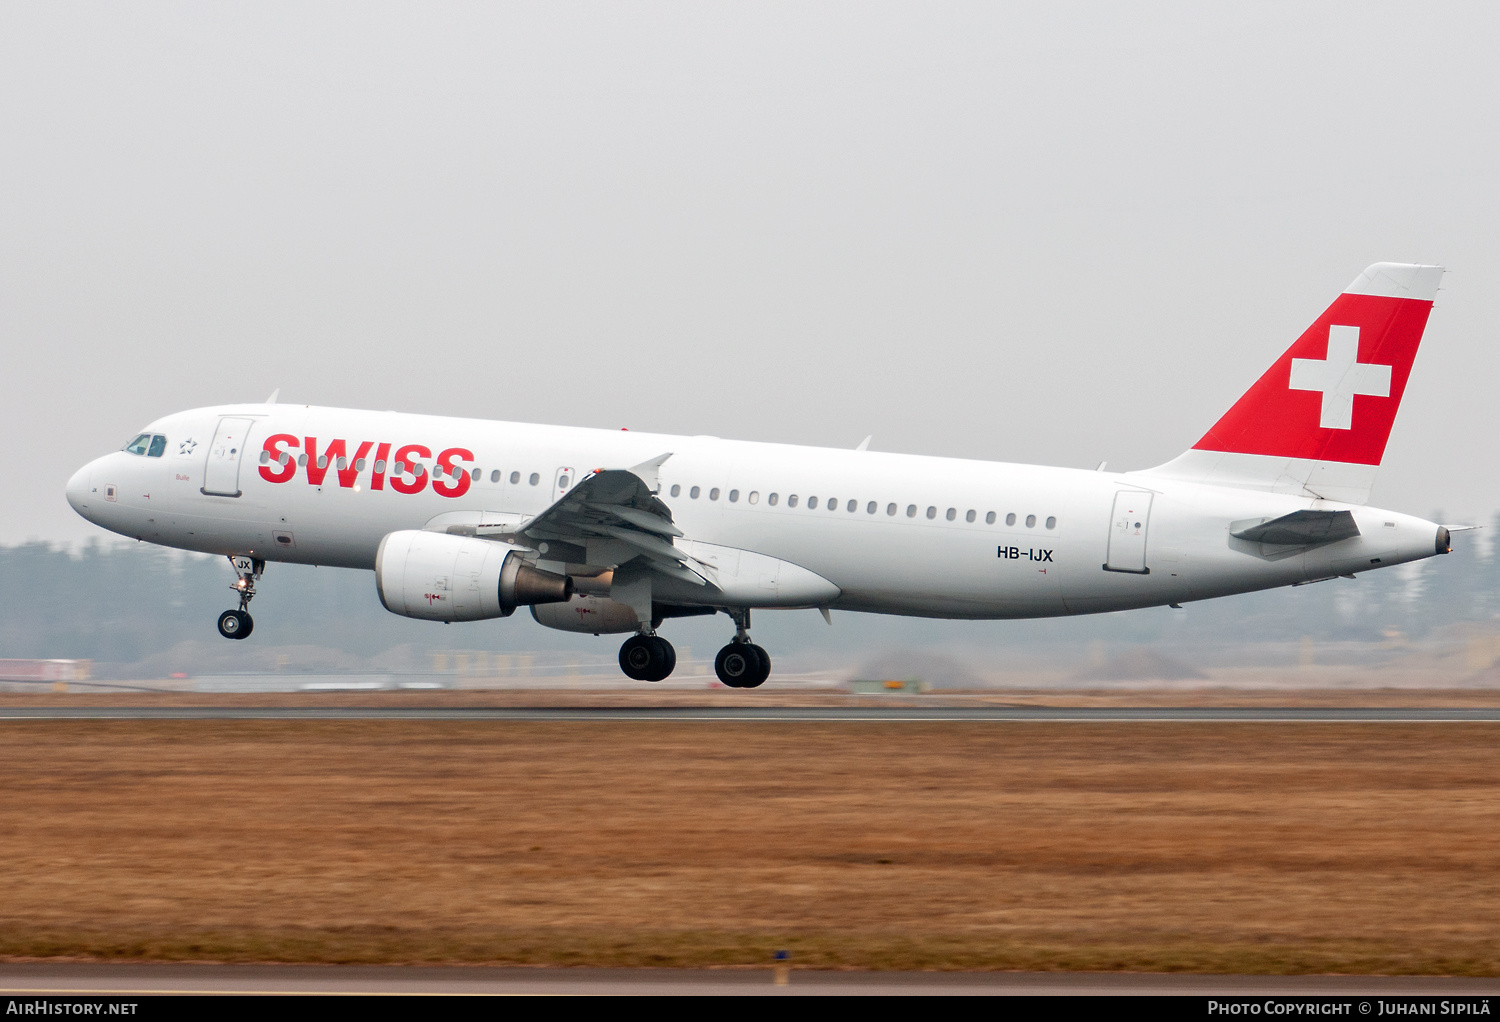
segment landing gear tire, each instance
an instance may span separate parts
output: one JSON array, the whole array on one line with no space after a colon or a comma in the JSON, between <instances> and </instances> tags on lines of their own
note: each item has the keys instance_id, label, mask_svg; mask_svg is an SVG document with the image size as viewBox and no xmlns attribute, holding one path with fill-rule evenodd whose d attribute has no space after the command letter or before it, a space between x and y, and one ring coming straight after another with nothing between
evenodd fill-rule
<instances>
[{"instance_id":1,"label":"landing gear tire","mask_svg":"<svg viewBox=\"0 0 1500 1022\"><path fill-rule=\"evenodd\" d=\"M764 648L752 643L751 646L759 661L759 669L752 684L745 686L751 688L758 687L768 679L772 667L769 655Z\"/></svg>"},{"instance_id":2,"label":"landing gear tire","mask_svg":"<svg viewBox=\"0 0 1500 1022\"><path fill-rule=\"evenodd\" d=\"M764 649L753 643L733 641L720 650L715 661L715 672L721 682L731 688L755 688L762 684L769 676L771 665L769 656Z\"/></svg>"},{"instance_id":3,"label":"landing gear tire","mask_svg":"<svg viewBox=\"0 0 1500 1022\"><path fill-rule=\"evenodd\" d=\"M221 636L230 639L240 640L248 637L253 629L253 620L249 614L240 610L226 610L218 619L218 629Z\"/></svg>"},{"instance_id":4,"label":"landing gear tire","mask_svg":"<svg viewBox=\"0 0 1500 1022\"><path fill-rule=\"evenodd\" d=\"M675 668L676 659L674 647L666 640L658 636L636 635L625 641L620 650L619 661L622 672L634 680L656 682L663 680L669 676Z\"/></svg>"},{"instance_id":5,"label":"landing gear tire","mask_svg":"<svg viewBox=\"0 0 1500 1022\"><path fill-rule=\"evenodd\" d=\"M660 647L661 653L661 661L654 676L647 678L648 681L655 682L665 680L675 670L676 660L675 648L666 640L658 636L651 636L652 642Z\"/></svg>"}]
</instances>

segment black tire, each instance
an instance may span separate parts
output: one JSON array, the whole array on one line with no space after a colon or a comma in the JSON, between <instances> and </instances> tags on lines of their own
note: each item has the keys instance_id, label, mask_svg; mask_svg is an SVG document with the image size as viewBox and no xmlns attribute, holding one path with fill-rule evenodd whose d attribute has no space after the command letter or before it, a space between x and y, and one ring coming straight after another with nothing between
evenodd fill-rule
<instances>
[{"instance_id":1,"label":"black tire","mask_svg":"<svg viewBox=\"0 0 1500 1022\"><path fill-rule=\"evenodd\" d=\"M658 650L658 660L657 665L652 675L645 680L652 682L659 682L669 677L675 668L676 662L675 648L666 639L654 635L651 640Z\"/></svg>"},{"instance_id":2,"label":"black tire","mask_svg":"<svg viewBox=\"0 0 1500 1022\"><path fill-rule=\"evenodd\" d=\"M654 642L655 638L638 634L628 638L619 650L619 665L624 674L634 680L643 681L659 680L653 676L660 666L663 655Z\"/></svg>"},{"instance_id":3,"label":"black tire","mask_svg":"<svg viewBox=\"0 0 1500 1022\"><path fill-rule=\"evenodd\" d=\"M721 682L731 688L753 687L761 682L756 680L760 675L761 661L755 652L756 647L752 644L741 642L731 642L720 650L715 659L715 672Z\"/></svg>"},{"instance_id":4,"label":"black tire","mask_svg":"<svg viewBox=\"0 0 1500 1022\"><path fill-rule=\"evenodd\" d=\"M748 688L758 687L767 680L771 671L771 661L767 652L757 644L748 644L749 649L755 654L758 662L756 672L750 680L742 683L741 687Z\"/></svg>"},{"instance_id":5,"label":"black tire","mask_svg":"<svg viewBox=\"0 0 1500 1022\"><path fill-rule=\"evenodd\" d=\"M253 629L253 622L248 614L238 610L228 610L219 616L217 625L220 635L228 639L240 640L247 637Z\"/></svg>"}]
</instances>

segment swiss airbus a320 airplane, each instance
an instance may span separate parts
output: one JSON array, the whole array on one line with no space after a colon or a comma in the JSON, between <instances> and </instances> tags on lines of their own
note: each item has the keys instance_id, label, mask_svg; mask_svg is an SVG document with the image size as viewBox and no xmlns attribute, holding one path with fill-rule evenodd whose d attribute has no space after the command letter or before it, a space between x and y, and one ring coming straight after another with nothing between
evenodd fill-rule
<instances>
[{"instance_id":1,"label":"swiss airbus a320 airplane","mask_svg":"<svg viewBox=\"0 0 1500 1022\"><path fill-rule=\"evenodd\" d=\"M169 415L73 475L65 491L72 508L94 524L141 541L229 556L236 572L239 606L218 618L221 635L241 640L252 632L248 605L268 560L373 570L380 601L393 613L444 623L506 617L524 605L543 626L588 633L632 633L620 650L621 669L632 678L657 682L672 673L676 653L656 631L669 618L725 611L736 629L714 665L725 685L753 689L769 677L770 659L748 636L752 608L809 608L965 619L1045 617L1167 605L1344 576L1449 552L1449 530L1431 521L1365 506L1443 273L1441 267L1382 263L1367 268L1190 450L1153 470L1117 473L678 436L277 404L226 405Z\"/></svg>"}]
</instances>

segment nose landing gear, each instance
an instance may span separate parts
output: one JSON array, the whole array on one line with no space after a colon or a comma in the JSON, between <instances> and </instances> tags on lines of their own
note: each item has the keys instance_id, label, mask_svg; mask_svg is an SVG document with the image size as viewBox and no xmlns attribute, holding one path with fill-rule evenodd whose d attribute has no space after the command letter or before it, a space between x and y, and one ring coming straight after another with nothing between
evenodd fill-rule
<instances>
[{"instance_id":1,"label":"nose landing gear","mask_svg":"<svg viewBox=\"0 0 1500 1022\"><path fill-rule=\"evenodd\" d=\"M751 641L748 632L750 625L750 613L748 609L732 609L728 611L736 626L736 637L718 652L715 661L715 672L722 683L731 688L756 688L766 681L771 671L771 662L768 654L763 648Z\"/></svg>"},{"instance_id":2,"label":"nose landing gear","mask_svg":"<svg viewBox=\"0 0 1500 1022\"><path fill-rule=\"evenodd\" d=\"M227 610L219 616L217 625L220 635L226 638L238 640L247 638L253 630L253 619L246 610L255 593L255 580L263 573L265 566L264 560L248 557L233 556L229 558L238 578L231 588L239 595L239 607L235 610Z\"/></svg>"}]
</instances>

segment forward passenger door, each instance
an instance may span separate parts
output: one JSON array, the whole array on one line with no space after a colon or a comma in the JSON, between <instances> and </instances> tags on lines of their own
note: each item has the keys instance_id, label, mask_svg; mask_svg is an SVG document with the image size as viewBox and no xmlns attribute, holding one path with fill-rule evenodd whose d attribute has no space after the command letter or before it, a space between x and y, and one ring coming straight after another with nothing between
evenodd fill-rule
<instances>
[{"instance_id":1,"label":"forward passenger door","mask_svg":"<svg viewBox=\"0 0 1500 1022\"><path fill-rule=\"evenodd\" d=\"M253 420L248 418L222 417L209 450L201 492L207 495L237 497L241 495L238 479L241 460Z\"/></svg>"}]
</instances>

